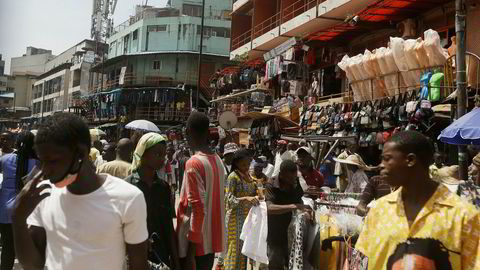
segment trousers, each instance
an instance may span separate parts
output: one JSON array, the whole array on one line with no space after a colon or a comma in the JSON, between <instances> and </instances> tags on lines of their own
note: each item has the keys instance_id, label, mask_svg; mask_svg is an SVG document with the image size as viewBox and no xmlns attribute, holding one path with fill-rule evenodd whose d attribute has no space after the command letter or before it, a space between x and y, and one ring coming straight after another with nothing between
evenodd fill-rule
<instances>
[{"instance_id":1,"label":"trousers","mask_svg":"<svg viewBox=\"0 0 480 270\"><path fill-rule=\"evenodd\" d=\"M12 270L14 265L15 257L13 234L12 224L5 224L1 223L0 226L0 230L2 245L2 249L0 261L0 270Z\"/></svg>"}]
</instances>

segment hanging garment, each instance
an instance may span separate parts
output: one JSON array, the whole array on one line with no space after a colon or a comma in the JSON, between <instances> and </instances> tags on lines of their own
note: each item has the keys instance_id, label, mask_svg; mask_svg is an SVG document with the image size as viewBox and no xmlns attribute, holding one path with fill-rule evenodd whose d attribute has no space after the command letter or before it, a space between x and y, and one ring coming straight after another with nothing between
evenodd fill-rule
<instances>
[{"instance_id":1,"label":"hanging garment","mask_svg":"<svg viewBox=\"0 0 480 270\"><path fill-rule=\"evenodd\" d=\"M296 211L292 217L292 221L289 226L288 231L288 245L290 253L289 254L289 270L309 270L314 268L308 263L309 251L313 245L313 241L308 248L309 242L307 237L311 236L310 229L310 224L308 220L308 215L304 212Z\"/></svg>"},{"instance_id":2,"label":"hanging garment","mask_svg":"<svg viewBox=\"0 0 480 270\"><path fill-rule=\"evenodd\" d=\"M251 259L264 264L268 264L267 247L268 224L267 217L267 205L263 200L259 205L251 208L245 221L243 225L241 234L240 239L244 241L243 246L241 251L243 255L244 255Z\"/></svg>"}]
</instances>

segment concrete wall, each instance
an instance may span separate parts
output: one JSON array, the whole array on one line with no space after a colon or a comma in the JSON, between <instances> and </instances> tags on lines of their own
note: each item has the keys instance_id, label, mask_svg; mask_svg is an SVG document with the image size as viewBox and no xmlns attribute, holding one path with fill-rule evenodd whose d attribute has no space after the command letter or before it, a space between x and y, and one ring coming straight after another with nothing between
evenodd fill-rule
<instances>
[{"instance_id":1,"label":"concrete wall","mask_svg":"<svg viewBox=\"0 0 480 270\"><path fill-rule=\"evenodd\" d=\"M46 68L46 63L54 57L50 52L45 54L28 55L20 57L11 57L10 73L11 75L22 74L31 74L38 75L42 74L46 71L45 66Z\"/></svg>"},{"instance_id":2,"label":"concrete wall","mask_svg":"<svg viewBox=\"0 0 480 270\"><path fill-rule=\"evenodd\" d=\"M35 81L36 81L35 76L27 75L15 75L12 79L12 84L14 88L15 94L15 106L18 107L31 107L32 89L32 87Z\"/></svg>"}]
</instances>

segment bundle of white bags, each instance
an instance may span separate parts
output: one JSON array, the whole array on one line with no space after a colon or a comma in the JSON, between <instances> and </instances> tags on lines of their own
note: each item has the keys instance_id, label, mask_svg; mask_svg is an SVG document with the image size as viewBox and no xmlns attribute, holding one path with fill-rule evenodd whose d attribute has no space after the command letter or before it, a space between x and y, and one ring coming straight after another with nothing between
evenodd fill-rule
<instances>
[{"instance_id":1,"label":"bundle of white bags","mask_svg":"<svg viewBox=\"0 0 480 270\"><path fill-rule=\"evenodd\" d=\"M364 54L360 54L352 57L345 55L338 65L341 69L345 71L347 77L351 84L355 101L361 101L380 98L386 96L393 96L399 93L414 89L420 87L421 68L426 68L444 65L448 57L448 51L442 48L439 34L435 31L430 29L424 32L424 41L422 38L405 40L397 37L391 37L387 48L383 47L371 51L365 50ZM375 77L380 77L372 80L366 80Z\"/></svg>"}]
</instances>

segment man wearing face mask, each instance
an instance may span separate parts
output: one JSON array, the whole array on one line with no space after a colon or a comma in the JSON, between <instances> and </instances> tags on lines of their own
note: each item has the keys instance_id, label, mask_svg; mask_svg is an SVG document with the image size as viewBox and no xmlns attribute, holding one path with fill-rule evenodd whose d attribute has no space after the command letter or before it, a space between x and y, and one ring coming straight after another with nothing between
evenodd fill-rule
<instances>
[{"instance_id":1,"label":"man wearing face mask","mask_svg":"<svg viewBox=\"0 0 480 270\"><path fill-rule=\"evenodd\" d=\"M25 269L58 269L67 270L102 269L121 270L124 266L124 258L127 253L130 269L148 270L147 253L147 245L146 206L144 196L139 189L120 179L109 175L97 174L89 156L91 142L88 128L81 118L69 113L59 113L54 115L41 125L35 139L35 145L38 157L42 165L41 169L18 195L13 215L13 226L15 246L18 259ZM41 181L46 178L50 181Z\"/></svg>"}]
</instances>

